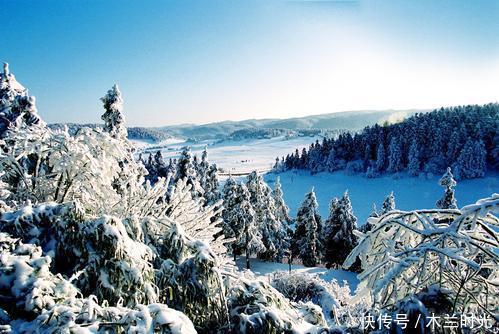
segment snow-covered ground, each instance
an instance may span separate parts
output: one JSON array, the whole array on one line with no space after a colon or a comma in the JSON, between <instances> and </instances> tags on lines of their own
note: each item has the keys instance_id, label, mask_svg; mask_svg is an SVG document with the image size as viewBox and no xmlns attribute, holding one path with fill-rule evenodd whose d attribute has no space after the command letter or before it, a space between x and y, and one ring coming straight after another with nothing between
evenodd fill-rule
<instances>
[{"instance_id":1,"label":"snow-covered ground","mask_svg":"<svg viewBox=\"0 0 499 334\"><path fill-rule=\"evenodd\" d=\"M215 163L226 172L230 172L234 174L242 174L249 173L254 170L263 171L267 171L274 165L276 156L283 156L294 151L297 148L301 149L308 146L318 138L316 137L299 137L287 139L283 136L269 139L261 139L234 141L226 141L215 143L212 141L204 141L193 143L179 141L171 143L151 145L148 148L142 145L146 152L161 149L164 158L178 158L183 147L187 145L191 147L193 154L200 156L203 149L208 145L209 161Z\"/></svg>"},{"instance_id":2,"label":"snow-covered ground","mask_svg":"<svg viewBox=\"0 0 499 334\"><path fill-rule=\"evenodd\" d=\"M349 175L342 171L333 173L321 173L313 175L306 171L289 171L280 174L269 173L265 175L265 179L270 186L274 184L276 177L280 177L285 200L291 211L291 216L295 215L306 193L314 187L319 205L320 213L324 219L328 216L329 203L332 198L341 196L344 191L348 189L354 212L360 225L364 224L371 211L371 203L376 203L378 210L389 191L394 191L397 209L408 210L431 208L435 208L435 203L443 194L443 188L438 185L439 175L428 178L418 178L405 176L395 179L391 176L387 176L371 179L358 175ZM458 182L455 192L459 207L474 203L479 199L487 197L494 193L499 192L499 173L490 173L487 177L479 179L471 179Z\"/></svg>"},{"instance_id":3,"label":"snow-covered ground","mask_svg":"<svg viewBox=\"0 0 499 334\"><path fill-rule=\"evenodd\" d=\"M356 289L359 282L357 278L357 274L349 271L332 269L328 269L321 267L305 267L301 265L297 265L293 264L291 267L291 271L306 272L312 274L318 274L320 278L326 281L331 281L334 279L342 286L346 280L352 292ZM277 271L289 271L289 265L285 263L266 262L251 258L250 261L251 271L257 275L262 276L270 274ZM243 256L238 258L236 262L237 266L240 270L244 270L246 267L245 258Z\"/></svg>"},{"instance_id":4,"label":"snow-covered ground","mask_svg":"<svg viewBox=\"0 0 499 334\"><path fill-rule=\"evenodd\" d=\"M343 172L311 174L307 171L289 171L280 174L284 198L291 210L291 214L295 215L306 193L314 186L319 204L320 213L325 219L328 214L329 203L332 198L341 196L348 188L354 211L360 225L364 224L371 211L372 203L376 203L378 209L388 193L393 190L396 200L397 208L403 210L409 210L435 207L435 202L443 195L443 190L438 184L439 174L432 177L418 178L403 176L397 179L387 176L371 179L358 175L349 175ZM165 159L178 157L183 146L187 145L191 146L193 153L199 156L204 147L208 145L209 160L215 163L224 170L235 175L248 173L254 170L265 172L271 168L275 161L275 156L282 156L308 146L318 137L302 137L287 139L282 136L270 139L261 139L237 141L225 141L218 143L211 141L205 141L194 143L187 143L178 139L171 139L160 144L141 143L141 148L146 152L161 149ZM490 173L486 178L460 181L455 189L459 207L474 203L478 200L499 191L499 173ZM267 173L264 178L272 187L277 175L273 173Z\"/></svg>"}]
</instances>

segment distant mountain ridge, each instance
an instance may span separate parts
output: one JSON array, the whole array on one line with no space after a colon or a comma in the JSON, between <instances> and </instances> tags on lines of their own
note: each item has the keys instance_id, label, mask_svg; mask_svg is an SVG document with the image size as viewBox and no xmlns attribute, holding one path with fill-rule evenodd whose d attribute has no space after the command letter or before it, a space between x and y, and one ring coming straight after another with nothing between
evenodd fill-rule
<instances>
[{"instance_id":1,"label":"distant mountain ridge","mask_svg":"<svg viewBox=\"0 0 499 334\"><path fill-rule=\"evenodd\" d=\"M298 135L306 135L312 132L317 133L332 130L334 134L339 130L357 131L369 125L387 123L395 123L415 114L428 112L431 110L410 109L406 110L380 110L350 111L281 119L250 119L239 121L225 121L198 125L194 124L185 124L157 127L128 127L129 139L147 140L157 142L174 137L195 140L217 139L219 140L241 138L241 132L246 136L260 136L264 133L282 133L287 130ZM53 129L67 125L73 131L82 126L96 127L98 124L55 123L50 125Z\"/></svg>"},{"instance_id":2,"label":"distant mountain ridge","mask_svg":"<svg viewBox=\"0 0 499 334\"><path fill-rule=\"evenodd\" d=\"M270 129L293 130L348 130L353 131L360 130L368 125L379 124L387 122L394 123L418 113L425 113L430 111L430 109L410 109L406 110L382 110L350 111L281 119L251 119L239 121L226 121L199 125L189 124L166 126L158 128L176 137L199 139L209 139L226 137L236 131L247 129Z\"/></svg>"}]
</instances>

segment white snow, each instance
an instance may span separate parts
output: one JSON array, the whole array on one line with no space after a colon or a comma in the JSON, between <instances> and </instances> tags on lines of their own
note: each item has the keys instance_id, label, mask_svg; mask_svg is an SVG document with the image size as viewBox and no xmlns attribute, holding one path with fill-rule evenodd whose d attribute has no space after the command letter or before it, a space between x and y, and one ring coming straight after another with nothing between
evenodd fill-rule
<instances>
[{"instance_id":1,"label":"white snow","mask_svg":"<svg viewBox=\"0 0 499 334\"><path fill-rule=\"evenodd\" d=\"M237 141L225 141L221 142L205 141L196 142L174 141L143 147L146 153L150 151L154 153L156 150L161 149L164 159L174 158L178 158L183 146L191 146L192 153L200 159L202 150L208 145L208 150L210 162L216 163L218 167L233 174L249 174L252 170L263 171L269 171L275 163L275 158L283 156L289 153L293 153L297 147L300 151L304 147L308 148L311 143L316 141L319 137L300 137L288 139L284 137L276 137L269 139L252 139Z\"/></svg>"},{"instance_id":2,"label":"white snow","mask_svg":"<svg viewBox=\"0 0 499 334\"><path fill-rule=\"evenodd\" d=\"M379 209L383 200L393 190L397 209L408 211L424 208L431 209L436 207L435 202L442 197L444 191L438 183L440 175L429 178L421 178L405 176L395 179L391 176L384 176L377 178L367 178L360 175L349 175L342 171L333 173L321 173L312 175L307 171L290 171L277 174L270 173L265 175L265 179L272 188L277 176L279 176L286 203L289 207L291 216L295 216L296 212L304 198L306 192L314 187L319 205L319 211L323 219L327 218L330 200L334 197L340 196L344 191L348 189L353 208L354 214L358 219L358 226L364 225L371 211L371 204L375 202ZM459 208L474 202L478 199L488 197L499 189L499 173L490 173L485 178L460 180L455 188L455 194Z\"/></svg>"},{"instance_id":3,"label":"white snow","mask_svg":"<svg viewBox=\"0 0 499 334\"><path fill-rule=\"evenodd\" d=\"M353 293L356 289L359 282L356 273L344 270L332 269L327 269L323 267L305 267L301 265L292 264L291 269L298 272L313 274L318 274L321 279L330 282L334 279L342 286L345 280ZM266 262L251 257L250 261L251 271L258 276L264 276L277 271L288 271L290 266L286 263ZM241 270L244 270L246 264L244 255L237 258L236 263L237 267Z\"/></svg>"}]
</instances>

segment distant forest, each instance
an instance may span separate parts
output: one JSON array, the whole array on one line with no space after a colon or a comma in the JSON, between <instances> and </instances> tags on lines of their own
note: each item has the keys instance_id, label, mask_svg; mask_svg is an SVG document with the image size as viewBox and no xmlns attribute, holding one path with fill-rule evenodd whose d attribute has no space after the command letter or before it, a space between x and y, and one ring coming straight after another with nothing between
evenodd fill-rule
<instances>
[{"instance_id":1,"label":"distant forest","mask_svg":"<svg viewBox=\"0 0 499 334\"><path fill-rule=\"evenodd\" d=\"M310 146L308 150L304 148L301 153L297 148L295 153L276 159L275 171L298 169L309 170L313 173L327 171L345 170L350 173L363 173L368 177L376 177L385 173L397 173L405 171L414 176L424 173L443 173L447 167L451 167L457 179L484 177L487 168L497 170L499 163L499 137L497 131L499 120L499 104L493 103L481 106L473 105L443 108L427 113L418 113L404 120L400 123L368 126L358 133L346 132L333 139L324 138L322 142L317 141Z\"/></svg>"},{"instance_id":2,"label":"distant forest","mask_svg":"<svg viewBox=\"0 0 499 334\"><path fill-rule=\"evenodd\" d=\"M127 127L128 135L128 139L144 140L154 142L156 143L171 138L169 134L163 131L152 128L138 127ZM48 125L53 130L62 129L67 126L70 133L74 135L79 128L86 127L92 128L101 127L103 126L99 124L87 124L65 123L57 123Z\"/></svg>"}]
</instances>

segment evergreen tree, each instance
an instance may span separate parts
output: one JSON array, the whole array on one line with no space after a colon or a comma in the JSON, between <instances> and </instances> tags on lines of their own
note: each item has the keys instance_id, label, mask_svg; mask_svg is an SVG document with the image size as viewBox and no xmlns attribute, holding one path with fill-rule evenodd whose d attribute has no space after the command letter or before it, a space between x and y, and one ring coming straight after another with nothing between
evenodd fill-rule
<instances>
[{"instance_id":1,"label":"evergreen tree","mask_svg":"<svg viewBox=\"0 0 499 334\"><path fill-rule=\"evenodd\" d=\"M193 198L197 198L202 196L204 192L200 184L195 164L192 156L190 146L184 147L178 160L177 166L176 181L183 179L187 179L187 184L191 185L191 191Z\"/></svg>"},{"instance_id":2,"label":"evergreen tree","mask_svg":"<svg viewBox=\"0 0 499 334\"><path fill-rule=\"evenodd\" d=\"M403 171L402 152L401 147L399 141L397 137L393 137L390 142L389 149L388 166L387 171L392 173L396 173L401 171L402 169Z\"/></svg>"},{"instance_id":3,"label":"evergreen tree","mask_svg":"<svg viewBox=\"0 0 499 334\"><path fill-rule=\"evenodd\" d=\"M221 199L221 195L219 189L218 172L218 168L216 164L211 164L207 169L205 178L204 191L205 205L214 205Z\"/></svg>"},{"instance_id":4,"label":"evergreen tree","mask_svg":"<svg viewBox=\"0 0 499 334\"><path fill-rule=\"evenodd\" d=\"M382 205L381 212L380 210L379 216L381 216L391 211L395 210L396 207L394 194L393 191L385 198L385 199Z\"/></svg>"},{"instance_id":5,"label":"evergreen tree","mask_svg":"<svg viewBox=\"0 0 499 334\"><path fill-rule=\"evenodd\" d=\"M464 146L460 154L457 162L455 166L455 174L458 179L465 179L482 177L485 175L486 167L486 157L487 153L485 149L483 141L479 140L473 140L469 139Z\"/></svg>"},{"instance_id":6,"label":"evergreen tree","mask_svg":"<svg viewBox=\"0 0 499 334\"><path fill-rule=\"evenodd\" d=\"M119 90L117 85L114 85L101 100L103 102L105 111L101 118L105 122L104 126L104 130L110 133L112 137L122 139L127 137L127 130L125 126L125 120L122 112L123 108L123 101L121 93Z\"/></svg>"},{"instance_id":7,"label":"evergreen tree","mask_svg":"<svg viewBox=\"0 0 499 334\"><path fill-rule=\"evenodd\" d=\"M44 127L45 124L37 113L36 100L34 96L29 96L27 89L17 82L14 75L10 73L8 64L4 63L3 73L0 73L0 138L3 138L8 128L16 128L18 129L24 126L29 126L38 125Z\"/></svg>"},{"instance_id":8,"label":"evergreen tree","mask_svg":"<svg viewBox=\"0 0 499 334\"><path fill-rule=\"evenodd\" d=\"M262 176L257 174L255 170L248 176L247 183L247 187L251 197L251 203L255 212L255 218L261 232L265 249L259 254L259 258L266 260L281 260L288 246L287 237L287 227L284 221L279 221L276 216L276 205L271 190L265 182Z\"/></svg>"},{"instance_id":9,"label":"evergreen tree","mask_svg":"<svg viewBox=\"0 0 499 334\"><path fill-rule=\"evenodd\" d=\"M420 154L418 144L416 140L413 140L411 145L409 149L408 164L408 171L409 175L413 176L417 176L419 174L421 166L420 158Z\"/></svg>"},{"instance_id":10,"label":"evergreen tree","mask_svg":"<svg viewBox=\"0 0 499 334\"><path fill-rule=\"evenodd\" d=\"M296 221L296 226L291 245L292 256L300 258L305 266L314 266L318 264L320 257L319 250L321 246L318 236L318 232L319 228L322 224L320 216L318 212L318 205L313 188L306 196L301 206L298 211Z\"/></svg>"},{"instance_id":11,"label":"evergreen tree","mask_svg":"<svg viewBox=\"0 0 499 334\"><path fill-rule=\"evenodd\" d=\"M281 186L280 179L281 178L277 177L272 194L275 204L275 215L277 219L281 222L285 222L289 224L293 221L289 214L289 209L284 200Z\"/></svg>"},{"instance_id":12,"label":"evergreen tree","mask_svg":"<svg viewBox=\"0 0 499 334\"><path fill-rule=\"evenodd\" d=\"M239 209L238 204L240 200L239 197L238 185L232 177L233 176L229 176L223 187L222 194L224 204L222 214L223 221L222 226L223 234L228 238L239 238L243 232L243 228L237 218L237 210ZM234 257L234 262L236 259L236 255L240 255L240 250L235 240L229 244L231 250Z\"/></svg>"},{"instance_id":13,"label":"evergreen tree","mask_svg":"<svg viewBox=\"0 0 499 334\"><path fill-rule=\"evenodd\" d=\"M457 186L457 182L455 181L450 167L448 167L446 172L439 181L439 185L445 188L444 197L438 200L436 203L437 208L442 209L457 209L457 202L454 195L454 191L453 187Z\"/></svg>"},{"instance_id":14,"label":"evergreen tree","mask_svg":"<svg viewBox=\"0 0 499 334\"><path fill-rule=\"evenodd\" d=\"M325 252L324 261L327 267L330 267L334 265L341 266L349 254L358 243L358 238L354 233L357 228L357 219L354 215L347 190L339 201L335 198L331 203L330 210L330 215L326 223L326 231Z\"/></svg>"},{"instance_id":15,"label":"evergreen tree","mask_svg":"<svg viewBox=\"0 0 499 334\"><path fill-rule=\"evenodd\" d=\"M240 233L234 244L235 254L240 250L244 251L246 259L246 268L250 270L250 256L261 253L261 252L265 251L265 247L262 234L258 224L255 218L255 212L251 204L251 196L247 188L244 184L239 184L237 190L237 194L238 200L235 207L235 229Z\"/></svg>"},{"instance_id":16,"label":"evergreen tree","mask_svg":"<svg viewBox=\"0 0 499 334\"><path fill-rule=\"evenodd\" d=\"M206 190L207 175L210 167L210 165L208 161L208 153L206 145L201 156L201 161L200 163L196 165L196 160L194 160L194 165L196 169L196 171L198 175L200 184L203 189Z\"/></svg>"},{"instance_id":17,"label":"evergreen tree","mask_svg":"<svg viewBox=\"0 0 499 334\"><path fill-rule=\"evenodd\" d=\"M376 168L378 172L382 172L385 168L386 164L386 152L385 147L383 143L380 143L377 150L376 159Z\"/></svg>"}]
</instances>

